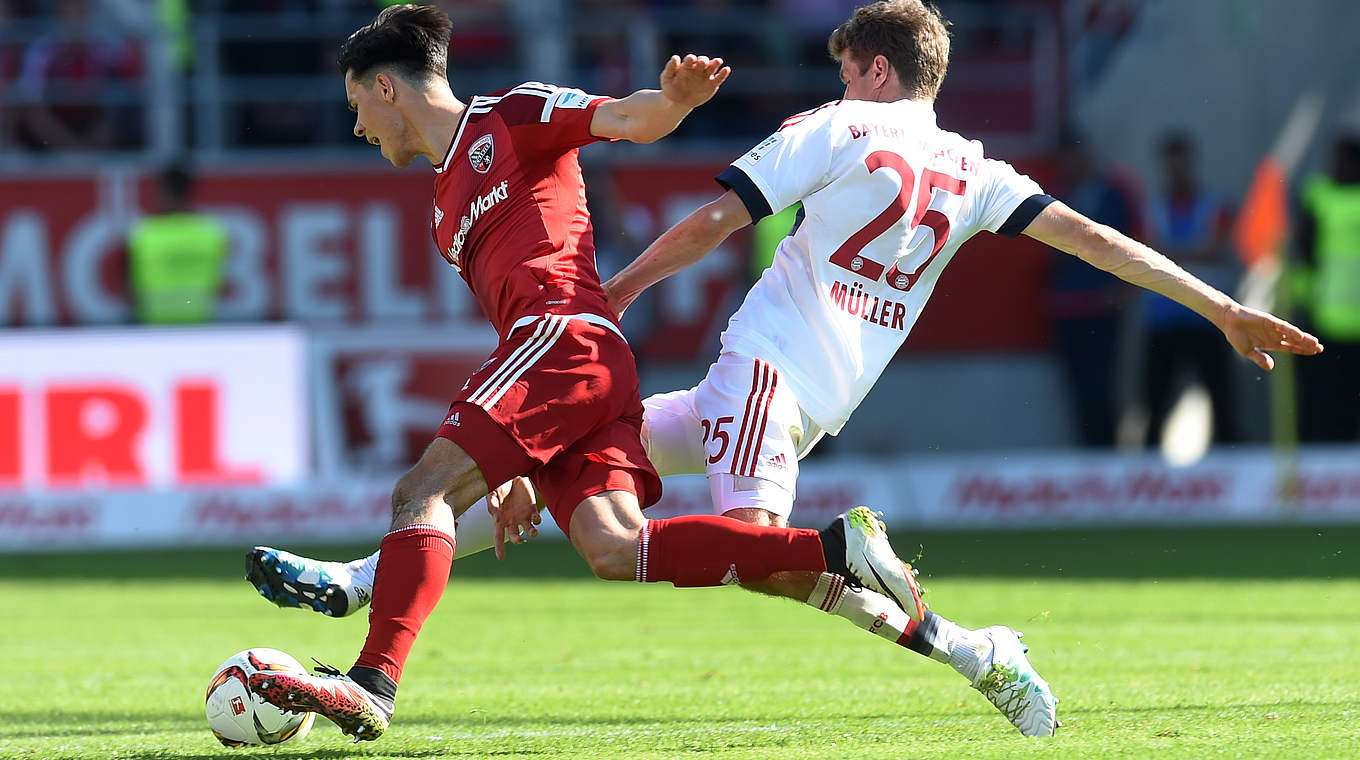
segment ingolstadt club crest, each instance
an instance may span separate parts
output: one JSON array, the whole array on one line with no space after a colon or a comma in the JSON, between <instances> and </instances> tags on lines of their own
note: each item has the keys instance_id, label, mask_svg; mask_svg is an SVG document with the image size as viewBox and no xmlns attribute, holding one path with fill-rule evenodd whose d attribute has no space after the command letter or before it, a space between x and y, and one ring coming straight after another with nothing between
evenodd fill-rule
<instances>
[{"instance_id":1,"label":"ingolstadt club crest","mask_svg":"<svg viewBox=\"0 0 1360 760\"><path fill-rule=\"evenodd\" d=\"M472 167L477 173L486 174L491 166L494 156L494 144L492 135L488 134L481 137L472 145L468 152L468 157Z\"/></svg>"}]
</instances>

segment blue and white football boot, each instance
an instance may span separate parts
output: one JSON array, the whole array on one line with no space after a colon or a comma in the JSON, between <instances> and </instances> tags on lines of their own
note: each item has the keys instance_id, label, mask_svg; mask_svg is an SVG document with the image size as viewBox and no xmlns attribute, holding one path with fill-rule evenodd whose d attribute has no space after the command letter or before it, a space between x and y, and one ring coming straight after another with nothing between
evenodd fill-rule
<instances>
[{"instance_id":1,"label":"blue and white football boot","mask_svg":"<svg viewBox=\"0 0 1360 760\"><path fill-rule=\"evenodd\" d=\"M355 582L349 566L341 562L323 562L269 547L257 546L248 553L245 576L261 596L279 606L310 609L331 617L343 617L362 609L371 600L371 587Z\"/></svg>"}]
</instances>

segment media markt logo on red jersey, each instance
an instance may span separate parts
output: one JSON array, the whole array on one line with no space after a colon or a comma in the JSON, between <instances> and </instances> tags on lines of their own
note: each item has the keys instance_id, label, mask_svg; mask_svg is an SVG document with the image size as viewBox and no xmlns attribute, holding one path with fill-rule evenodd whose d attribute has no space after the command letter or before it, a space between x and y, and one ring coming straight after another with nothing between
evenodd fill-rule
<instances>
[{"instance_id":1,"label":"media markt logo on red jersey","mask_svg":"<svg viewBox=\"0 0 1360 760\"><path fill-rule=\"evenodd\" d=\"M472 145L468 152L468 158L473 169L478 173L485 174L490 170L494 156L494 143L492 135L488 134L481 137Z\"/></svg>"},{"instance_id":2,"label":"media markt logo on red jersey","mask_svg":"<svg viewBox=\"0 0 1360 760\"><path fill-rule=\"evenodd\" d=\"M474 198L470 203L468 214L463 216L460 220L458 232L454 236L447 257L454 268L461 272L461 254L469 231L475 221L501 201L508 197L508 180L504 180L497 185L490 189L487 194Z\"/></svg>"}]
</instances>

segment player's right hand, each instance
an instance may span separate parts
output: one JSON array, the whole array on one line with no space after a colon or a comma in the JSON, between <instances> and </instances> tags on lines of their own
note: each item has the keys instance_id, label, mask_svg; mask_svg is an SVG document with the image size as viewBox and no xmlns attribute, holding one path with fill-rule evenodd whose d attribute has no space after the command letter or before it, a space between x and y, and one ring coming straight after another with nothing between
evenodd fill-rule
<instances>
[{"instance_id":1,"label":"player's right hand","mask_svg":"<svg viewBox=\"0 0 1360 760\"><path fill-rule=\"evenodd\" d=\"M528 478L518 477L487 493L487 508L494 521L493 544L497 560L505 559L505 543L508 534L510 543L519 544L538 535L537 525L541 522L536 492Z\"/></svg>"},{"instance_id":2,"label":"player's right hand","mask_svg":"<svg viewBox=\"0 0 1360 760\"><path fill-rule=\"evenodd\" d=\"M730 67L723 66L723 59L689 54L682 59L674 54L667 62L660 76L660 88L665 97L674 103L691 108L698 107L709 100L731 73Z\"/></svg>"},{"instance_id":3,"label":"player's right hand","mask_svg":"<svg viewBox=\"0 0 1360 760\"><path fill-rule=\"evenodd\" d=\"M1306 356L1320 353L1324 348L1316 337L1271 314L1234 303L1225 308L1220 327L1226 338L1236 351L1264 370L1273 370L1274 360L1266 351L1282 351Z\"/></svg>"}]
</instances>

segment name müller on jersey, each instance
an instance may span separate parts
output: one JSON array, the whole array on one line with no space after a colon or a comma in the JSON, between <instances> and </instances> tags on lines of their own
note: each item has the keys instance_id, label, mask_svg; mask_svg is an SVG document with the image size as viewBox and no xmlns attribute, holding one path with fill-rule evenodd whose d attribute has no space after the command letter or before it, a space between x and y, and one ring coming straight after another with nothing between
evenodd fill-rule
<instances>
[{"instance_id":1,"label":"name m\u00fcller on jersey","mask_svg":"<svg viewBox=\"0 0 1360 760\"><path fill-rule=\"evenodd\" d=\"M938 128L930 105L907 100L888 102L836 101L787 119L778 131L732 163L717 179L740 196L754 220L802 202L802 211L792 233L779 244L773 263L747 295L722 337L723 350L763 358L777 367L809 417L830 433L838 432L898 350L921 313L941 273L961 244L980 230L1018 235L1049 201L1037 184L1003 161L984 158L982 144Z\"/></svg>"}]
</instances>

